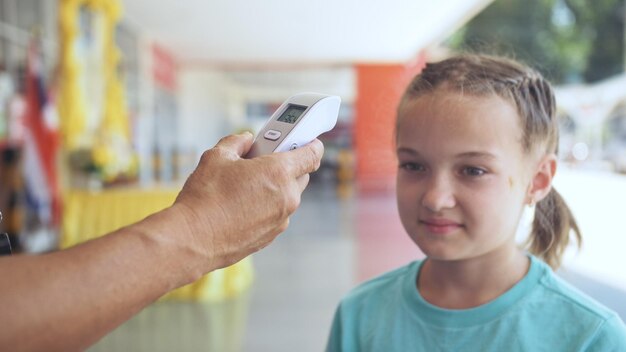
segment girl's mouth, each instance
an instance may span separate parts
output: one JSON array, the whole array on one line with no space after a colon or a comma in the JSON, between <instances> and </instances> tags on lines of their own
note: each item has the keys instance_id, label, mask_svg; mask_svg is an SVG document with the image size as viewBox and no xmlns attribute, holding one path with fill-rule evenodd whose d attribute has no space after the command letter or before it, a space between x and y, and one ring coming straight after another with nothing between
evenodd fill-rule
<instances>
[{"instance_id":1,"label":"girl's mouth","mask_svg":"<svg viewBox=\"0 0 626 352\"><path fill-rule=\"evenodd\" d=\"M420 220L419 223L426 227L427 230L431 233L444 235L455 231L464 226L461 225L461 224L451 220L445 219L426 219L424 220Z\"/></svg>"}]
</instances>

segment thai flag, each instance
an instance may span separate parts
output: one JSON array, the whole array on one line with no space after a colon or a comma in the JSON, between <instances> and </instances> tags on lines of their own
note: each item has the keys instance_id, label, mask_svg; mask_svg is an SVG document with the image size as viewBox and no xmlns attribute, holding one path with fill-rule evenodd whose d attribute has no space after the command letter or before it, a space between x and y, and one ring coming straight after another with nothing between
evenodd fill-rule
<instances>
[{"instance_id":1,"label":"thai flag","mask_svg":"<svg viewBox=\"0 0 626 352\"><path fill-rule=\"evenodd\" d=\"M24 152L23 163L27 206L38 216L39 221L44 225L58 226L60 222L60 213L61 207L57 171L58 136L56 130L46 121L45 112L49 104L43 79L43 68L40 50L37 40L33 40L29 47L27 59L27 68L25 78L26 98L26 106L24 120L25 129L24 134L23 148Z\"/></svg>"}]
</instances>

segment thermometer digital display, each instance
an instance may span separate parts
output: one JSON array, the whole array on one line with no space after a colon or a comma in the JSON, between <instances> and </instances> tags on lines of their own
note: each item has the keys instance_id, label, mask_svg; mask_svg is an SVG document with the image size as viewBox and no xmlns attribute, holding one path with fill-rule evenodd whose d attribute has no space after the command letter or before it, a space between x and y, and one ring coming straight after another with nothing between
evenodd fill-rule
<instances>
[{"instance_id":1,"label":"thermometer digital display","mask_svg":"<svg viewBox=\"0 0 626 352\"><path fill-rule=\"evenodd\" d=\"M278 121L294 124L297 120L307 108L306 106L295 105L293 104L289 104L286 110L280 116L277 120Z\"/></svg>"}]
</instances>

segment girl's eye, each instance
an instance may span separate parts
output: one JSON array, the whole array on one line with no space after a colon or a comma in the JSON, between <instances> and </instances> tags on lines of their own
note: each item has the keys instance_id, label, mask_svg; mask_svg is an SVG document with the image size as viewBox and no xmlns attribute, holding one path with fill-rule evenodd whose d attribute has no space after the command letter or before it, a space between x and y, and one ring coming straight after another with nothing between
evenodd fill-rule
<instances>
[{"instance_id":1,"label":"girl's eye","mask_svg":"<svg viewBox=\"0 0 626 352\"><path fill-rule=\"evenodd\" d=\"M404 170L409 171L416 172L420 172L425 170L424 166L420 164L411 162L402 162L399 167Z\"/></svg>"},{"instance_id":2,"label":"girl's eye","mask_svg":"<svg viewBox=\"0 0 626 352\"><path fill-rule=\"evenodd\" d=\"M480 168L474 167L465 167L462 171L463 174L467 176L473 177L477 177L485 175L487 173L486 170Z\"/></svg>"}]
</instances>

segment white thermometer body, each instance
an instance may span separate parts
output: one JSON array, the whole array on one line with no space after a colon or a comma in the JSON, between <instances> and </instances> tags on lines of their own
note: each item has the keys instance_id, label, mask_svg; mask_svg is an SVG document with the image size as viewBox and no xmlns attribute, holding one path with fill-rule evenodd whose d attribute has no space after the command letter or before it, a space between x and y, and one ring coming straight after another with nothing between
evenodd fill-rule
<instances>
[{"instance_id":1,"label":"white thermometer body","mask_svg":"<svg viewBox=\"0 0 626 352\"><path fill-rule=\"evenodd\" d=\"M336 124L341 101L340 97L313 93L301 93L290 97L278 108L264 126L256 137L252 146L245 158L251 158L261 155L292 150L309 143L323 133L332 129Z\"/></svg>"}]
</instances>

